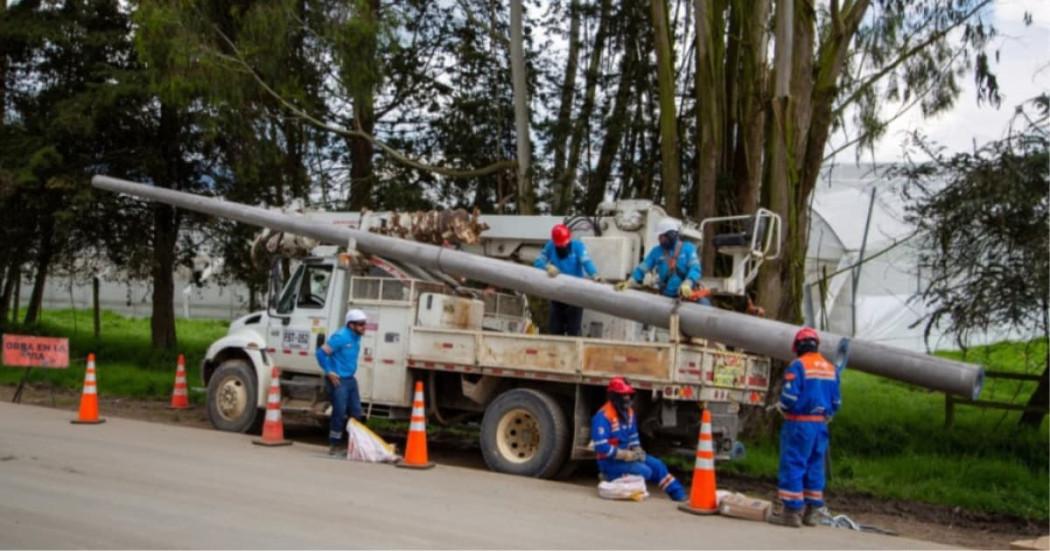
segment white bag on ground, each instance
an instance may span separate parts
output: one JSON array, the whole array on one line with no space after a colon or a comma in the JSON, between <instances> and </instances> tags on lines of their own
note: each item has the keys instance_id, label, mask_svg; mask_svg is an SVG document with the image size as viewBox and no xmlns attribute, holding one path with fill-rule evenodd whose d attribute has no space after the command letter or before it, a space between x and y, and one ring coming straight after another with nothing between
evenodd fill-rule
<instances>
[{"instance_id":1,"label":"white bag on ground","mask_svg":"<svg viewBox=\"0 0 1050 551\"><path fill-rule=\"evenodd\" d=\"M611 481L601 481L598 486L598 492L600 497L605 499L620 500L629 500L640 501L649 497L644 477L636 475L626 475Z\"/></svg>"},{"instance_id":2,"label":"white bag on ground","mask_svg":"<svg viewBox=\"0 0 1050 551\"><path fill-rule=\"evenodd\" d=\"M355 461L372 462L393 462L399 459L395 451L394 445L389 444L363 424L352 418L347 423L348 442L347 459Z\"/></svg>"}]
</instances>

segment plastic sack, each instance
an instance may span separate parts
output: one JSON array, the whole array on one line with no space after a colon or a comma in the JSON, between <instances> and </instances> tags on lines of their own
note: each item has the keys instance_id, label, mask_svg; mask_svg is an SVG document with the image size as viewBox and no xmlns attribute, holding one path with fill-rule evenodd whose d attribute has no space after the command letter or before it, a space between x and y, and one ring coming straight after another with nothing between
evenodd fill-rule
<instances>
[{"instance_id":1,"label":"plastic sack","mask_svg":"<svg viewBox=\"0 0 1050 551\"><path fill-rule=\"evenodd\" d=\"M604 499L641 501L649 497L644 477L636 475L626 475L611 481L601 481L598 486L598 492L600 497Z\"/></svg>"},{"instance_id":2,"label":"plastic sack","mask_svg":"<svg viewBox=\"0 0 1050 551\"><path fill-rule=\"evenodd\" d=\"M347 456L348 460L377 463L382 462L393 462L398 460L394 445L389 444L363 424L352 418L347 422L348 443Z\"/></svg>"}]
</instances>

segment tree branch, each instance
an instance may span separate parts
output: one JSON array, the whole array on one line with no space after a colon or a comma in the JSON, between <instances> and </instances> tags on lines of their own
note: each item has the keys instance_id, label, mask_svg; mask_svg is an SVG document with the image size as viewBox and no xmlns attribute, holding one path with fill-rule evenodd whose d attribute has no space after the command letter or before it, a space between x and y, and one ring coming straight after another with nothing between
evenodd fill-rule
<instances>
[{"instance_id":1,"label":"tree branch","mask_svg":"<svg viewBox=\"0 0 1050 551\"><path fill-rule=\"evenodd\" d=\"M941 38L970 19L974 15L986 6L991 3L991 0L984 0L953 24L933 34L924 41L907 51L892 62L884 67L855 88L853 92L834 109L833 115L837 116L847 107L859 98L862 93L869 87L895 69L902 63Z\"/></svg>"},{"instance_id":2,"label":"tree branch","mask_svg":"<svg viewBox=\"0 0 1050 551\"><path fill-rule=\"evenodd\" d=\"M236 55L232 56L212 51L213 55L242 66L267 93L292 113L314 126L321 129L341 135L363 139L380 149L402 164L411 168L430 172L452 178L470 178L483 176L515 168L518 164L512 160L503 160L477 169L467 170L454 169L428 164L408 157L369 134L356 129L350 129L320 120L286 99L277 92L247 63L234 43L216 26L214 31L222 38Z\"/></svg>"}]
</instances>

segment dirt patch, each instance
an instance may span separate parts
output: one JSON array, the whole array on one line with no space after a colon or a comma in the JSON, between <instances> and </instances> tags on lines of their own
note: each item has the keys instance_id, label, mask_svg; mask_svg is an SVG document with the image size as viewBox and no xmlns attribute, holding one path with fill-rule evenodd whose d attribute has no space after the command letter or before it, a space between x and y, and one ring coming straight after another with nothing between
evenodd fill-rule
<instances>
[{"instance_id":1,"label":"dirt patch","mask_svg":"<svg viewBox=\"0 0 1050 551\"><path fill-rule=\"evenodd\" d=\"M1021 539L1032 539L1047 534L1047 527L1024 519L976 512L923 503L883 499L861 494L842 494L831 489L828 493L828 504L833 514L845 514L858 523L877 526L897 533L901 536L962 547L985 549L1008 549L1010 542ZM104 417L120 417L200 428L211 429L203 406L197 405L185 410L171 410L165 402L100 396L100 409ZM434 430L428 441L431 459L441 463L480 469L486 468L475 440L465 438L448 431ZM23 394L22 403L69 410L72 418L79 404L79 393L66 390L51 390L47 385L28 385ZM775 482L724 473L719 473L718 480L719 488L768 499L775 499ZM289 439L304 443L322 445L326 442L326 431L321 422L300 416L286 415L285 435ZM590 486L596 484L596 471L590 463L580 467L566 482ZM404 435L389 431L379 431L384 438L403 447ZM15 388L11 385L0 385L0 401L11 401ZM692 473L675 473L686 481ZM0 460L11 460L15 457L4 457Z\"/></svg>"}]
</instances>

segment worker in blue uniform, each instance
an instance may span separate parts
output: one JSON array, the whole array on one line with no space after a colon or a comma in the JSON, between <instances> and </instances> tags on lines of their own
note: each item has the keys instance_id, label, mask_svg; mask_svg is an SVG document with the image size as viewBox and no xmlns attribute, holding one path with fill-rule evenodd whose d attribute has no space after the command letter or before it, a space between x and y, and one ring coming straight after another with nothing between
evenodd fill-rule
<instances>
[{"instance_id":1,"label":"worker in blue uniform","mask_svg":"<svg viewBox=\"0 0 1050 551\"><path fill-rule=\"evenodd\" d=\"M637 420L632 405L634 390L623 377L614 377L607 387L607 401L592 418L591 436L600 472L606 480L611 481L626 475L638 475L651 482L657 482L662 490L674 501L684 501L687 497L684 488L668 470L665 464L658 459L645 453L641 446L637 425Z\"/></svg>"},{"instance_id":2,"label":"worker in blue uniform","mask_svg":"<svg viewBox=\"0 0 1050 551\"><path fill-rule=\"evenodd\" d=\"M782 389L777 407L785 419L781 430L778 481L778 496L784 505L782 513L770 517L770 523L793 527L816 525L824 505L825 457L828 447L828 423L841 406L840 383L836 367L818 352L819 334L812 328L804 327L795 335L792 348L797 357L786 369Z\"/></svg>"},{"instance_id":3,"label":"worker in blue uniform","mask_svg":"<svg viewBox=\"0 0 1050 551\"><path fill-rule=\"evenodd\" d=\"M355 376L361 349L361 338L365 334L367 323L367 316L361 309L351 309L346 314L344 326L332 334L322 346L317 347L315 354L318 362L325 376L326 389L332 406L329 437L329 455L338 455L346 452L342 444L348 416L363 421L363 415L358 384Z\"/></svg>"},{"instance_id":4,"label":"worker in blue uniform","mask_svg":"<svg viewBox=\"0 0 1050 551\"><path fill-rule=\"evenodd\" d=\"M662 294L669 297L679 297L684 300L697 302L701 304L710 305L710 301L707 297L693 299L694 291L698 290L702 271L695 244L680 238L680 223L672 218L665 218L658 223L656 229L659 245L653 248L633 271L628 279L616 285L616 290L624 290L635 284L642 283L646 274L655 271L659 281L659 289Z\"/></svg>"},{"instance_id":5,"label":"worker in blue uniform","mask_svg":"<svg viewBox=\"0 0 1050 551\"><path fill-rule=\"evenodd\" d=\"M546 243L533 265L537 268L545 270L550 277L556 277L561 274L598 280L598 271L585 246L581 241L572 238L571 230L565 224L557 224L552 228L550 240ZM550 301L548 332L553 335L579 336L581 334L582 308L556 301Z\"/></svg>"}]
</instances>

